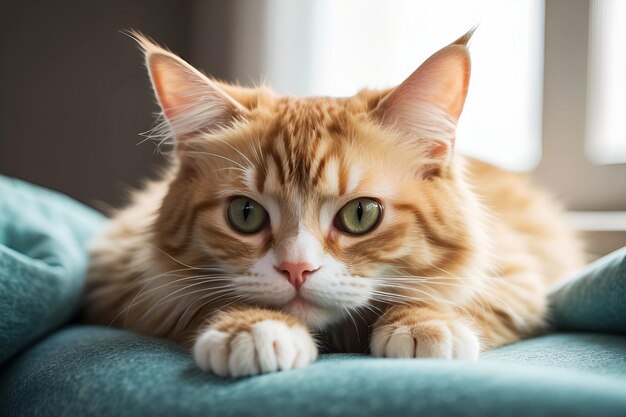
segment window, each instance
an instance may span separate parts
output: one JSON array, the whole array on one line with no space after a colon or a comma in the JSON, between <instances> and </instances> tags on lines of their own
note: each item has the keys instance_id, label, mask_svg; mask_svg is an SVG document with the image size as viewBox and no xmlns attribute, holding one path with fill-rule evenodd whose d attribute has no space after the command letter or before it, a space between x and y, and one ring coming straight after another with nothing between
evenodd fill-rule
<instances>
[{"instance_id":1,"label":"window","mask_svg":"<svg viewBox=\"0 0 626 417\"><path fill-rule=\"evenodd\" d=\"M472 80L464 113L460 120L457 145L463 152L508 169L531 172L534 180L553 193L572 212L571 219L576 228L589 234L589 251L600 254L622 246L626 238L624 210L626 206L626 137L619 123L626 115L626 26L620 24L626 16L626 0L389 0L259 0L252 2L236 2L237 31L230 43L234 52L232 77L244 83L263 80L282 94L339 96L352 94L362 87L386 87L397 85L431 54L475 25L480 25L470 45L473 61Z\"/></svg>"},{"instance_id":2,"label":"window","mask_svg":"<svg viewBox=\"0 0 626 417\"><path fill-rule=\"evenodd\" d=\"M590 22L587 124L586 150L593 162L603 164L626 163L626 132L624 128L624 120L626 116L626 50L626 27L623 20L626 15L626 2L622 0L592 0L591 5Z\"/></svg>"},{"instance_id":3,"label":"window","mask_svg":"<svg viewBox=\"0 0 626 417\"><path fill-rule=\"evenodd\" d=\"M474 26L479 25L470 46L473 62L472 79L464 112L459 123L457 145L462 152L513 170L530 170L536 166L541 157L543 46L543 23L544 1L484 0L468 2L461 0L400 0L384 2L377 0L311 0L297 9L307 8L305 19L295 19L294 2L275 0L269 16L265 78L278 92L287 94L344 96L353 94L363 87L382 88L397 85L430 55ZM305 30L309 38L301 36Z\"/></svg>"}]
</instances>

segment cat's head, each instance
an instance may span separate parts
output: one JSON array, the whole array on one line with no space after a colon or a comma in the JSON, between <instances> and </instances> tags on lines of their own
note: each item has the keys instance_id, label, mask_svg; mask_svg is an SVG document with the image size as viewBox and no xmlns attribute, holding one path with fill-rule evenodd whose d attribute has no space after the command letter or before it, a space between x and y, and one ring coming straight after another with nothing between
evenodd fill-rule
<instances>
[{"instance_id":1,"label":"cat's head","mask_svg":"<svg viewBox=\"0 0 626 417\"><path fill-rule=\"evenodd\" d=\"M238 302L281 309L296 316L314 328L321 328L358 308L370 308L377 302L402 303L407 297L452 302L468 295L466 287L433 277L464 275L471 270L479 249L473 199L462 179L460 162L453 152L457 121L464 105L470 74L470 62L467 45L471 32L433 55L398 87L384 91L362 91L349 98L301 98L277 96L266 88L247 89L211 80L173 54L141 38L152 83L164 116L166 132L175 142L173 174L154 229L159 249L183 264L202 269L192 271L214 287L212 294L203 293L206 302Z\"/></svg>"}]
</instances>

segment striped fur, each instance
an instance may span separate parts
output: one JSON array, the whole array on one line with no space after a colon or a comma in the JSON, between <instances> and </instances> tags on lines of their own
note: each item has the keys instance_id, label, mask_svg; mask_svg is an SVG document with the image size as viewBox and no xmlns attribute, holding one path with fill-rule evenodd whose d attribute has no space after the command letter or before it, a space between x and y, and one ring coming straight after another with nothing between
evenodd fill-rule
<instances>
[{"instance_id":1,"label":"striped fur","mask_svg":"<svg viewBox=\"0 0 626 417\"><path fill-rule=\"evenodd\" d=\"M239 332L248 334L237 339L259 344L253 329L299 329L285 338L312 330L328 349L340 351L368 351L380 356L474 357L479 351L537 333L543 330L547 289L582 262L578 242L562 224L557 205L523 177L453 153L453 138L441 137L445 158L433 146L439 131L422 119L405 129L388 118L394 91L362 91L349 99L279 97L266 88L248 89L211 81L207 85L231 103L226 124L221 113L219 124L198 123L198 114L193 112L193 131L180 126L180 113L173 130L182 131L164 176L136 193L131 204L114 215L105 233L93 242L85 306L87 321L124 327L191 346L208 329L225 343L220 352L227 356ZM339 208L356 197L373 197L383 204L383 218L373 232L356 238L336 230L333 220ZM230 197L248 196L263 205L270 215L270 226L255 235L242 235L230 228L225 213ZM297 257L322 266L304 283L299 294L274 268L281 260ZM229 372L225 362L213 369L210 360L200 352L201 367L227 375L263 372L262 364L250 364ZM438 126L449 135L456 119L448 114ZM442 106L432 106L420 117L433 116ZM148 54L160 54L160 48L146 43ZM202 97L202 90L190 97Z\"/></svg>"}]
</instances>

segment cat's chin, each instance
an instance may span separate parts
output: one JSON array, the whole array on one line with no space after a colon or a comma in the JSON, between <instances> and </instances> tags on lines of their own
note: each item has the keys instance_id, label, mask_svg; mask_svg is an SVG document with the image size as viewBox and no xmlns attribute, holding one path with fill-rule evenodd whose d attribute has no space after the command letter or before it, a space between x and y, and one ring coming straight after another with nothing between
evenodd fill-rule
<instances>
[{"instance_id":1,"label":"cat's chin","mask_svg":"<svg viewBox=\"0 0 626 417\"><path fill-rule=\"evenodd\" d=\"M337 321L341 318L341 314L337 311L332 310L326 307L320 306L300 296L297 296L281 308L281 310L297 318L306 324L313 330L320 330Z\"/></svg>"}]
</instances>

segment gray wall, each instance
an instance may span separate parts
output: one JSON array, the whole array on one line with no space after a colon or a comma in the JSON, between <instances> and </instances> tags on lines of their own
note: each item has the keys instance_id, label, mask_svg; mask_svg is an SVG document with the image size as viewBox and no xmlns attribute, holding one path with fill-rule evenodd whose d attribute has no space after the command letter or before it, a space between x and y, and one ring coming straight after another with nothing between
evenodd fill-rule
<instances>
[{"instance_id":1,"label":"gray wall","mask_svg":"<svg viewBox=\"0 0 626 417\"><path fill-rule=\"evenodd\" d=\"M138 134L151 128L156 108L140 53L132 40L119 31L135 27L216 76L227 78L230 72L227 45L222 40L228 38L229 7L227 2L211 1L136 0L82 1L3 1L0 11L0 173L16 177L61 191L97 208L120 204L126 197L125 187L138 185L143 177L152 173L163 161L151 143L138 144L142 138ZM199 30L204 41L200 45L193 40ZM192 55L202 58L197 63Z\"/></svg>"}]
</instances>

